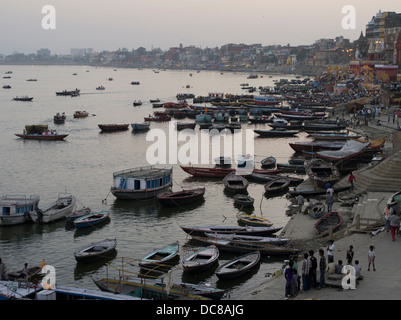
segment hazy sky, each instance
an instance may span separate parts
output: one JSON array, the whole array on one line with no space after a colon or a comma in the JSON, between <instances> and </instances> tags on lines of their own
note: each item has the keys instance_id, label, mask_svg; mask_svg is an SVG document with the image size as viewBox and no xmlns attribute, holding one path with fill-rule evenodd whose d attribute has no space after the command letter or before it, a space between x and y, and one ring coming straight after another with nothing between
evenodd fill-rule
<instances>
[{"instance_id":1,"label":"hazy sky","mask_svg":"<svg viewBox=\"0 0 401 320\"><path fill-rule=\"evenodd\" d=\"M283 1L271 0L116 0L109 1L99 0L18 0L12 1L0 0L0 53L9 54L15 51L25 53L34 53L41 48L49 48L53 54L69 54L71 48L92 48L96 51L124 48L131 50L142 46L149 50L153 47L160 47L163 51L181 43L185 46L194 45L198 47L219 47L228 43L243 43L248 44L259 43L263 45L276 44L287 45L311 44L321 38L334 38L341 35L353 41L358 38L361 31L365 32L366 25L379 10L401 12L401 0L395 0L287 0ZM46 5L54 6L56 13L56 30L46 30L42 28L42 20L47 15L42 13L42 8ZM343 30L342 21L346 14L341 13L344 5L353 5L356 13L356 29Z\"/></svg>"}]
</instances>

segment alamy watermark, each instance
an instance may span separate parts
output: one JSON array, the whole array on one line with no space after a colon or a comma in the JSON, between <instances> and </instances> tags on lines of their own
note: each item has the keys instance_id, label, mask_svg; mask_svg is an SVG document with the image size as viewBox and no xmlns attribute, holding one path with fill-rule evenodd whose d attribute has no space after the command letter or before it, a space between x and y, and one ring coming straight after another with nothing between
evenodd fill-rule
<instances>
[{"instance_id":1,"label":"alamy watermark","mask_svg":"<svg viewBox=\"0 0 401 320\"><path fill-rule=\"evenodd\" d=\"M346 30L350 29L355 30L356 28L356 10L354 6L350 5L346 5L342 7L342 14L346 15L342 18L341 24L343 29Z\"/></svg>"},{"instance_id":2,"label":"alamy watermark","mask_svg":"<svg viewBox=\"0 0 401 320\"><path fill-rule=\"evenodd\" d=\"M50 5L46 5L42 7L42 14L46 14L45 15L42 19L41 24L43 29L47 30L52 29L56 29L56 10L54 6Z\"/></svg>"}]
</instances>

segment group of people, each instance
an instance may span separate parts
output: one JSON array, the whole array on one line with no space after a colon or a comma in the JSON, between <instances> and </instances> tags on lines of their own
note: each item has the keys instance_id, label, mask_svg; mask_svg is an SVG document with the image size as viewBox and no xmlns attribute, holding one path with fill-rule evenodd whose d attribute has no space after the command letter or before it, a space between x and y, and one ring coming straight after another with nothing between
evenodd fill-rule
<instances>
[{"instance_id":1,"label":"group of people","mask_svg":"<svg viewBox=\"0 0 401 320\"><path fill-rule=\"evenodd\" d=\"M324 249L319 249L318 253L319 257L315 257L313 249L303 255L303 260L298 263L298 256L294 255L290 260L287 267L285 268L284 275L286 281L285 288L285 299L293 298L296 297L299 292L306 292L312 289L316 289L318 290L325 287L326 274L343 274L344 272L343 260L338 260L337 265L334 261L334 257L335 249L334 240L329 240L326 248L327 256L327 261ZM355 271L355 278L357 279L361 278L361 268L358 260L354 260L354 255L353 246L351 245L346 253L346 258L347 264L353 267ZM371 266L375 272L375 251L373 246L370 246L368 253L368 272ZM319 275L319 281L317 281L318 273Z\"/></svg>"}]
</instances>

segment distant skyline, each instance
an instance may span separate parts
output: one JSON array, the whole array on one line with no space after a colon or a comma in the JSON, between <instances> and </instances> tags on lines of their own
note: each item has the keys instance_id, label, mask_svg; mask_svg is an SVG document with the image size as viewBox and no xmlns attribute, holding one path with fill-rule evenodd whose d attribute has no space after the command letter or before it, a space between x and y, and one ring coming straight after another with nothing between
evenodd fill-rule
<instances>
[{"instance_id":1,"label":"distant skyline","mask_svg":"<svg viewBox=\"0 0 401 320\"><path fill-rule=\"evenodd\" d=\"M16 52L28 54L33 53L42 48L49 48L52 54L69 54L71 48L92 48L96 51L108 50L113 51L123 47L129 50L143 47L150 51L152 47L166 50L177 45L215 48L228 43L235 43L271 45L309 45L322 38L333 38L340 36L355 41L362 31L365 35L366 24L380 11L393 11L401 13L401 0L372 1L354 0L345 1L313 0L300 1L296 0L279 1L263 0L201 0L156 0L144 1L130 0L98 1L90 0L79 1L51 0L46 1L30 0L13 2L0 0L1 7L0 18L0 54L9 54ZM56 30L46 30L42 28L42 21L45 16L41 10L46 5L52 5L56 11ZM355 29L343 29L342 21L345 16L342 12L342 8L347 5L355 7L356 17Z\"/></svg>"}]
</instances>

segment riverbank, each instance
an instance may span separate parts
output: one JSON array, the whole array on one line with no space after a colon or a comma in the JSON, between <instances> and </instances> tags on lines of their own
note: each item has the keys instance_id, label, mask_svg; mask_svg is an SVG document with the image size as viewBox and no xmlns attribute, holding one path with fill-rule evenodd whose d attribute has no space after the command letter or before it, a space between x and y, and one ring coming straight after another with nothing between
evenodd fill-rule
<instances>
[{"instance_id":1,"label":"riverbank","mask_svg":"<svg viewBox=\"0 0 401 320\"><path fill-rule=\"evenodd\" d=\"M337 240L334 233L335 252L334 257L335 264L340 260L346 261L346 253L351 244L355 253L354 260L359 260L362 270L363 280L358 281L355 290L343 290L340 280L336 281L334 286L327 286L319 290L315 289L300 293L292 299L297 300L313 299L326 300L392 300L401 299L401 275L400 271L401 265L401 238L397 237L393 243L390 233L383 231L374 235L372 232L351 233ZM327 239L318 239L312 225L317 221L308 215L300 214L294 214L281 232L280 237L291 238L294 246L300 249L298 256L300 271L303 254L314 249L316 259L320 259L318 253L319 249L323 249L327 260ZM346 206L336 198L332 210L338 210L344 218L343 228L351 225L356 213L378 219L384 219L383 211L388 199L392 196L394 192L387 192L358 190L358 194L345 192L339 196L353 195L359 197L359 201L352 206ZM355 127L350 130L373 139L386 136L387 140L383 150L383 155L392 156L392 139L391 135L397 128L391 117L389 122L387 114L375 118L367 127L366 125ZM249 291L243 295L242 300L283 300L285 296L285 279L282 273L278 272L274 277L267 278L259 287ZM376 271L368 271L368 252L370 244L375 247L376 257ZM379 118L382 122L382 127L374 124Z\"/></svg>"}]
</instances>

